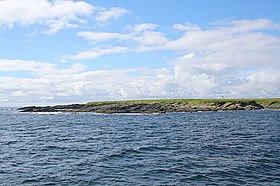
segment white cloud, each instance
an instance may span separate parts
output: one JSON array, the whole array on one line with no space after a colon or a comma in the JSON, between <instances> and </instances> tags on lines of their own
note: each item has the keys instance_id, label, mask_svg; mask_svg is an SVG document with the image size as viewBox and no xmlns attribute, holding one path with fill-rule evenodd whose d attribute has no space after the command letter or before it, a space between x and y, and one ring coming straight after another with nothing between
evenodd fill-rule
<instances>
[{"instance_id":1,"label":"white cloud","mask_svg":"<svg viewBox=\"0 0 280 186\"><path fill-rule=\"evenodd\" d=\"M2 0L0 3L0 25L5 26L12 27L17 24L25 26L27 25L40 24L45 25L49 28L44 33L51 34L60 30L64 28L68 28L75 27L87 21L82 17L91 15L93 11L94 7L87 3L82 1L60 0L48 1L50 0L28 0L24 1L20 0Z\"/></svg>"},{"instance_id":2,"label":"white cloud","mask_svg":"<svg viewBox=\"0 0 280 186\"><path fill-rule=\"evenodd\" d=\"M146 31L141 34L142 35L134 36L132 39L135 41L137 41L137 45L133 51L139 52L152 51L165 49L163 47L167 42L168 44L168 40L163 33L160 32Z\"/></svg>"},{"instance_id":3,"label":"white cloud","mask_svg":"<svg viewBox=\"0 0 280 186\"><path fill-rule=\"evenodd\" d=\"M146 47L144 46L151 47L157 47L162 46L167 43L168 40L166 38L163 33L157 32L147 31L142 34L138 36L135 36L134 39L135 40L139 42L140 47Z\"/></svg>"},{"instance_id":4,"label":"white cloud","mask_svg":"<svg viewBox=\"0 0 280 186\"><path fill-rule=\"evenodd\" d=\"M140 23L142 24L137 24L128 26L127 29L133 32L133 33L137 33L135 34L139 33L143 31L151 31L157 28L158 26L157 24L149 23Z\"/></svg>"},{"instance_id":5,"label":"white cloud","mask_svg":"<svg viewBox=\"0 0 280 186\"><path fill-rule=\"evenodd\" d=\"M273 29L280 30L280 25L279 23L275 23L272 21L268 19L264 19L250 20L242 19L244 20L237 20L226 22L224 22L228 24L232 27L231 28L230 30L233 32L248 32L252 31L259 30Z\"/></svg>"},{"instance_id":6,"label":"white cloud","mask_svg":"<svg viewBox=\"0 0 280 186\"><path fill-rule=\"evenodd\" d=\"M170 41L166 45L167 48L171 50L178 50L190 52L191 51L200 54L200 61L205 64L223 64L234 67L237 66L241 67L252 66L266 66L270 65L279 67L279 61L280 55L278 51L280 50L280 38L259 31L260 28L265 29L271 29L275 25L274 23L268 24L263 24L264 20L258 20L250 21L249 26L244 25L244 20L240 22L236 21L233 25L205 30L188 32L177 40Z\"/></svg>"},{"instance_id":7,"label":"white cloud","mask_svg":"<svg viewBox=\"0 0 280 186\"><path fill-rule=\"evenodd\" d=\"M141 23L143 24L138 24L131 26L131 25L126 28L130 31L130 33L122 34L124 33L106 32L92 32L88 31L78 32L77 35L84 38L84 39L89 40L93 42L98 42L110 40L115 40L113 39L120 40L137 40L141 39L136 37L142 37L142 39L146 39L143 37L147 37L147 39L155 39L151 37L153 36L152 35L158 38L161 37L162 40L163 38L163 34L159 32L151 32L159 25L148 23Z\"/></svg>"},{"instance_id":8,"label":"white cloud","mask_svg":"<svg viewBox=\"0 0 280 186\"><path fill-rule=\"evenodd\" d=\"M1 95L0 94L1 99L0 97L0 103L1 101L3 105L3 102L8 102L9 100L3 97L5 96Z\"/></svg>"},{"instance_id":9,"label":"white cloud","mask_svg":"<svg viewBox=\"0 0 280 186\"><path fill-rule=\"evenodd\" d=\"M73 74L73 66L65 69L60 69L57 65L54 71L47 74L41 75L31 78L0 77L0 95L6 95L0 99L0 102L9 101L9 104L15 103L19 105L35 103L40 104L48 103L49 104L54 104L64 102L79 102L95 100L101 100L126 99L130 99L146 95L147 97L151 96L151 97L159 95L161 88L158 87L164 86L164 80L168 73L166 69L158 70L154 72L148 71L145 72L145 69L119 69L111 70L83 71L81 72L77 71ZM126 73L135 73L143 73L143 76L132 76ZM154 76L161 73L161 77Z\"/></svg>"},{"instance_id":10,"label":"white cloud","mask_svg":"<svg viewBox=\"0 0 280 186\"><path fill-rule=\"evenodd\" d=\"M198 31L202 29L197 25L192 24L188 23L184 24L177 24L173 25L173 28L180 31Z\"/></svg>"},{"instance_id":11,"label":"white cloud","mask_svg":"<svg viewBox=\"0 0 280 186\"><path fill-rule=\"evenodd\" d=\"M46 74L40 74L34 77L30 78L0 77L0 95L2 95L0 102L10 104L14 103L18 105L43 104L50 104L84 102L99 100L141 99L191 97L189 98L206 97L244 97L275 96L279 95L280 91L279 81L280 77L280 69L266 68L246 73L243 77L236 75L242 73L235 70L231 73L213 73L202 68L199 68L194 64L198 62L196 57L189 53L189 57L179 58L173 65L174 69L148 69L142 68L105 70L85 71L85 68L81 69L80 65L73 65L67 68L61 68L57 66ZM25 69L35 70L32 68L26 67ZM27 67L30 63L25 63ZM38 63L42 65L44 68L44 64Z\"/></svg>"},{"instance_id":12,"label":"white cloud","mask_svg":"<svg viewBox=\"0 0 280 186\"><path fill-rule=\"evenodd\" d=\"M14 60L0 59L0 71L5 72L12 72L24 70L25 71L39 72L38 71L44 72L48 72L52 71L55 67L55 65L54 64L39 62L34 61L30 61L18 60L19 59Z\"/></svg>"},{"instance_id":13,"label":"white cloud","mask_svg":"<svg viewBox=\"0 0 280 186\"><path fill-rule=\"evenodd\" d=\"M175 40L169 42L164 46L171 50L176 50L187 53L173 62L174 68L174 81L179 88L177 94L194 95L201 97L219 97L223 96L228 97L279 97L280 85L279 77L280 73L280 43L280 37L270 35L263 30L279 30L279 24L265 19L259 19L257 20L240 20L234 21L205 30L194 30L190 32L187 30L183 36Z\"/></svg>"},{"instance_id":14,"label":"white cloud","mask_svg":"<svg viewBox=\"0 0 280 186\"><path fill-rule=\"evenodd\" d=\"M179 25L175 25L174 28L184 30L185 34L177 39L173 40L167 38L163 32L152 31L158 26L150 23L145 23L132 26L129 27L130 33L95 32L80 32L78 35L94 43L111 40L123 41L117 45L122 45L129 49L125 51L134 51L141 52L145 51L164 50L192 52L205 56L200 60L210 63L221 64L225 63L234 65L251 64L267 65L267 63L276 65L280 56L279 51L280 48L279 43L280 39L276 36L272 36L259 30L272 29L278 29L279 24L265 19L260 19L256 20L249 20L233 21L205 30L201 30L198 26L189 24ZM99 56L101 55L93 55L94 58Z\"/></svg>"},{"instance_id":15,"label":"white cloud","mask_svg":"<svg viewBox=\"0 0 280 186\"><path fill-rule=\"evenodd\" d=\"M69 60L82 60L93 59L98 57L102 55L114 54L119 53L123 53L127 51L129 49L125 47L120 47L102 48L96 48L96 47L89 50L83 51L75 55L69 56L65 56L64 58Z\"/></svg>"},{"instance_id":16,"label":"white cloud","mask_svg":"<svg viewBox=\"0 0 280 186\"><path fill-rule=\"evenodd\" d=\"M187 31L181 36L175 40L168 39L163 33L148 29L139 29L137 33L132 30L127 34L120 33L82 32L78 35L93 42L100 42L119 39L123 42L137 41L135 45L128 47L114 47L104 48L96 47L65 58L75 60L90 59L105 55L128 52L141 47L145 49L168 50L177 52L181 55L170 63L168 68L149 69L145 68L104 70L87 71L87 67L78 63L65 67L67 64L62 65L32 61L0 59L0 71L8 72L6 77L0 77L0 102L8 104L15 103L19 104L42 103L57 103L84 102L98 100L170 98L227 97L279 97L280 93L280 39L277 35L273 36L262 30L269 29L278 30L277 23L260 20L251 20L246 26L246 21L234 21L230 24L215 26L206 30L197 30ZM33 78L20 78L14 77L10 74L22 70L32 72Z\"/></svg>"},{"instance_id":17,"label":"white cloud","mask_svg":"<svg viewBox=\"0 0 280 186\"><path fill-rule=\"evenodd\" d=\"M12 91L10 95L13 97L20 97L24 96L24 93L21 91L14 91L13 93Z\"/></svg>"},{"instance_id":18,"label":"white cloud","mask_svg":"<svg viewBox=\"0 0 280 186\"><path fill-rule=\"evenodd\" d=\"M280 70L271 68L267 68L261 69L251 72L248 76L244 78L239 86L235 87L236 88L235 90L236 94L244 95L248 95L252 94L253 91L255 95L260 95L264 97L268 96L273 97L279 97L280 93Z\"/></svg>"},{"instance_id":19,"label":"white cloud","mask_svg":"<svg viewBox=\"0 0 280 186\"><path fill-rule=\"evenodd\" d=\"M50 63L41 62L33 61L20 60L16 59L14 60L0 59L0 72L10 72L25 71L29 71L35 74L40 75L52 74L63 73L75 73L83 71L86 67L84 65L77 63L71 65L70 68L62 70L57 71L57 65Z\"/></svg>"},{"instance_id":20,"label":"white cloud","mask_svg":"<svg viewBox=\"0 0 280 186\"><path fill-rule=\"evenodd\" d=\"M97 42L109 40L115 39L120 40L125 40L129 38L131 36L124 34L117 33L103 32L89 32L83 31L85 32L79 32L77 35L93 42Z\"/></svg>"},{"instance_id":21,"label":"white cloud","mask_svg":"<svg viewBox=\"0 0 280 186\"><path fill-rule=\"evenodd\" d=\"M128 29L132 32L128 33L102 32L90 32L88 31L78 32L77 35L96 44L99 42L102 42L111 40L122 41L121 45L127 45L125 46L118 46L106 48L101 48L95 47L89 50L83 51L75 55L63 57L62 61L73 60L78 60L93 59L103 55L133 51L141 52L162 49L164 45L168 42L168 40L163 33L152 31L159 25L147 23L137 24L138 25L129 26Z\"/></svg>"},{"instance_id":22,"label":"white cloud","mask_svg":"<svg viewBox=\"0 0 280 186\"><path fill-rule=\"evenodd\" d=\"M118 19L125 15L125 14L129 13L129 11L121 7L113 7L109 9L106 9L102 8L97 14L95 18L96 21L100 22L105 23L112 19Z\"/></svg>"},{"instance_id":23,"label":"white cloud","mask_svg":"<svg viewBox=\"0 0 280 186\"><path fill-rule=\"evenodd\" d=\"M278 40L279 38L271 36L260 31L260 30L279 29L280 25L265 19L260 19L256 20L247 20L233 21L225 24L218 27L211 28L207 30L198 30L190 32L186 32L185 35L176 40L173 41L168 44L169 49L180 50L213 50L211 51L226 49L230 47L234 47L239 46L236 48L242 47L245 49L253 46L257 47L262 48L264 44L269 45ZM256 45L253 43L257 41L263 42L260 45ZM240 42L244 42L243 44ZM247 39L244 41L242 40ZM271 43L264 43L269 42Z\"/></svg>"}]
</instances>

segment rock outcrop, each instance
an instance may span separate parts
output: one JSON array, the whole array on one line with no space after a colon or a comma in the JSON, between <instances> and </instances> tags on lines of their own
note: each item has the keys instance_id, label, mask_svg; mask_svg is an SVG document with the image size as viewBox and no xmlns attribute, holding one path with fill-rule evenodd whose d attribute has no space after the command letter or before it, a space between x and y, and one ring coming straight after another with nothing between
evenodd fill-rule
<instances>
[{"instance_id":1,"label":"rock outcrop","mask_svg":"<svg viewBox=\"0 0 280 186\"><path fill-rule=\"evenodd\" d=\"M212 101L199 102L189 101L171 101L163 101L157 100L159 101L126 101L102 102L83 104L62 105L41 107L34 107L36 106L29 107L25 107L18 109L22 112L85 112L108 113L155 113L178 112L186 112L209 111L218 111L241 110L256 110L265 108L280 109L279 105L269 104L264 106L260 104L253 100L235 101L216 100Z\"/></svg>"}]
</instances>

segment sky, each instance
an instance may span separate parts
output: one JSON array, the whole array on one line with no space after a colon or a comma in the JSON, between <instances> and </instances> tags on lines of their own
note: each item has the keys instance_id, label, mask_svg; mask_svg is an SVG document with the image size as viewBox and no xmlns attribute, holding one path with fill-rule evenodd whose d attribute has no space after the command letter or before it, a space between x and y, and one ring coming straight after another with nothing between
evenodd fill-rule
<instances>
[{"instance_id":1,"label":"sky","mask_svg":"<svg viewBox=\"0 0 280 186\"><path fill-rule=\"evenodd\" d=\"M93 101L176 98L247 98L280 97L280 0L147 0L15 0L0 0L0 106L50 105L76 103L84 103Z\"/></svg>"}]
</instances>

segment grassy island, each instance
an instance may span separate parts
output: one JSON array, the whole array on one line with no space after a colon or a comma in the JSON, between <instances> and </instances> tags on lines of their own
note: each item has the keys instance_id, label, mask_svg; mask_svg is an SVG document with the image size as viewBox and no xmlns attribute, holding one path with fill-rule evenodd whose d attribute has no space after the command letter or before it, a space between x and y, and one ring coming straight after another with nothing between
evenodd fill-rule
<instances>
[{"instance_id":1,"label":"grassy island","mask_svg":"<svg viewBox=\"0 0 280 186\"><path fill-rule=\"evenodd\" d=\"M258 99L170 99L148 100L138 100L116 101L91 102L84 104L60 105L55 106L39 107L24 107L19 109L20 111L25 112L86 112L109 113L154 113L177 112L185 112L208 111L213 111L244 110L272 109L280 109L280 98L260 98Z\"/></svg>"},{"instance_id":2,"label":"grassy island","mask_svg":"<svg viewBox=\"0 0 280 186\"><path fill-rule=\"evenodd\" d=\"M185 104L213 104L238 103L249 104L254 102L255 103L262 105L268 106L269 105L276 105L280 106L280 98L259 98L255 99L164 99L144 100L136 100L116 101L110 101L90 102L86 104L88 105L96 105L115 104L127 104L132 103L153 104L157 103L164 104Z\"/></svg>"}]
</instances>

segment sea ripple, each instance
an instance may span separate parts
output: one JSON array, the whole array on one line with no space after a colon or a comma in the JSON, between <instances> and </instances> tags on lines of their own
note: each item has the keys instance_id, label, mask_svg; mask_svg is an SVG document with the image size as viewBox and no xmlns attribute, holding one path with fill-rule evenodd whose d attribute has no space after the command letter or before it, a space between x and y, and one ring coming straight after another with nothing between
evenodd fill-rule
<instances>
[{"instance_id":1,"label":"sea ripple","mask_svg":"<svg viewBox=\"0 0 280 186\"><path fill-rule=\"evenodd\" d=\"M40 185L276 185L280 185L280 111L267 110L249 111L218 112L182 113L173 113L150 115L136 114L138 115L120 114L103 115L91 113L69 114L60 113L52 114L36 114L20 113L13 109L7 109L3 108L0 112L0 185L23 185L27 186Z\"/></svg>"}]
</instances>

